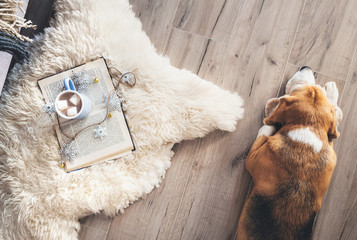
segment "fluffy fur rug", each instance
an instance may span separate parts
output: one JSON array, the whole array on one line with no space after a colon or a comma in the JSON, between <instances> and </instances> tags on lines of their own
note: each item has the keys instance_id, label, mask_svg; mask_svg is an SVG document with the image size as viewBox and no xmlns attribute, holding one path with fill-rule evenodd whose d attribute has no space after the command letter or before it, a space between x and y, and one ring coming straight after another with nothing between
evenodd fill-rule
<instances>
[{"instance_id":1,"label":"fluffy fur rug","mask_svg":"<svg viewBox=\"0 0 357 240\"><path fill-rule=\"evenodd\" d=\"M242 100L238 95L227 92L187 71L171 66L168 59L157 54L149 39L141 29L141 23L135 16L127 0L96 1L82 0L58 0L55 7L56 15L43 35L38 37L31 47L31 56L28 62L16 66L8 80L8 86L1 96L0 115L0 239L77 239L77 233L80 227L78 219L92 213L97 213L102 210L109 215L114 215L125 208L160 184L173 154L171 150L173 144L182 140L200 137L215 129L234 131L237 120L243 115ZM128 121L137 149L133 157L128 157L96 165L86 169L67 174L59 167L58 145L52 129L45 127L47 119L42 110L43 103L41 94L37 86L37 80L44 77L83 63L101 56L110 59L119 70L135 72L138 80L134 88L121 87L127 102L125 108Z\"/></svg>"}]
</instances>

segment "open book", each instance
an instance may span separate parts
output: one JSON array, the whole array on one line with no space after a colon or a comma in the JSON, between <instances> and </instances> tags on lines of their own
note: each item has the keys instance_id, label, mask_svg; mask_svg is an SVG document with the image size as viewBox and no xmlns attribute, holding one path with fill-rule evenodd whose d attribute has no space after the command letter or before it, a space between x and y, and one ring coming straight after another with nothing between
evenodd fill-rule
<instances>
[{"instance_id":1,"label":"open book","mask_svg":"<svg viewBox=\"0 0 357 240\"><path fill-rule=\"evenodd\" d=\"M62 147L63 143L70 141L62 132L70 136L74 136L78 131L91 124L99 122L105 118L106 114L106 106L104 102L105 97L114 89L110 74L109 73L104 58L99 59L37 81L46 102L54 103L57 95L63 90L65 77L70 77L75 73L79 73L84 69L92 81L83 93L92 101L92 109L90 113L86 118L79 120L66 120L59 117L62 133L60 129L54 112L51 116L55 125L55 129L60 146ZM94 130L97 126L91 127L81 133L74 141L74 145L78 152L71 161L67 161L64 169L68 172L88 166L101 161L114 159L131 153L135 148L123 111L120 106L121 109L111 112L111 117L106 120L101 126L106 128L106 135L102 139L96 138ZM99 79L98 83L93 83L95 78Z\"/></svg>"}]
</instances>

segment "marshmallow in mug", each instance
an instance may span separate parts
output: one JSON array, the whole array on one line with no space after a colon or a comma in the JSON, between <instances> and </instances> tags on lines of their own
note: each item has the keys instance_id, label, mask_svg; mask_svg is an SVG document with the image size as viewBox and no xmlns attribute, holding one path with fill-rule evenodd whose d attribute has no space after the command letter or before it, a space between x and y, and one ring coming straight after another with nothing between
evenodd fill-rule
<instances>
[{"instance_id":1,"label":"marshmallow in mug","mask_svg":"<svg viewBox=\"0 0 357 240\"><path fill-rule=\"evenodd\" d=\"M80 97L78 95L74 94L70 97L69 102L70 102L74 105L76 106L79 105L80 101Z\"/></svg>"},{"instance_id":2,"label":"marshmallow in mug","mask_svg":"<svg viewBox=\"0 0 357 240\"><path fill-rule=\"evenodd\" d=\"M77 112L77 108L78 107L74 106L67 109L67 116L72 117L76 115L77 115L78 111Z\"/></svg>"},{"instance_id":3,"label":"marshmallow in mug","mask_svg":"<svg viewBox=\"0 0 357 240\"><path fill-rule=\"evenodd\" d=\"M68 107L68 105L67 100L59 100L57 103L57 108L61 111L63 111L67 109Z\"/></svg>"}]
</instances>

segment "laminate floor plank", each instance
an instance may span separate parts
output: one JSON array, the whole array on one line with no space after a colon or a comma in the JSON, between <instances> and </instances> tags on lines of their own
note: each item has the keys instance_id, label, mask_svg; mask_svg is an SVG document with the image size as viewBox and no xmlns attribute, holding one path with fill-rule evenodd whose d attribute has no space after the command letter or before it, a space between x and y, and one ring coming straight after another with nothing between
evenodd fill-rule
<instances>
[{"instance_id":1,"label":"laminate floor plank","mask_svg":"<svg viewBox=\"0 0 357 240\"><path fill-rule=\"evenodd\" d=\"M346 209L344 210L345 216L341 225L339 236L340 239L357 239L357 232L356 228L357 222L357 196L356 194L357 190L356 185L357 187L357 178L355 177L354 177L352 182L350 191L346 205ZM356 152L352 153L356 155Z\"/></svg>"},{"instance_id":2,"label":"laminate floor plank","mask_svg":"<svg viewBox=\"0 0 357 240\"><path fill-rule=\"evenodd\" d=\"M291 2L279 1L265 1L263 5L258 1L244 1L241 8L234 26L232 35L235 35L228 44L225 62L224 61L221 77L218 83L228 89L239 89L242 97L250 102L249 96L258 98L258 95L254 96L251 92L256 85L264 85L264 95L269 95L268 91L275 92L276 84L281 82L294 39L304 5L304 0ZM274 84L266 85L270 81L274 81ZM270 85L273 88L269 89Z\"/></svg>"},{"instance_id":3,"label":"laminate floor plank","mask_svg":"<svg viewBox=\"0 0 357 240\"><path fill-rule=\"evenodd\" d=\"M151 40L154 44L159 53L163 53L165 48L166 41L171 31L172 23L175 15L179 0L152 1L146 0L129 0L130 4L133 6L133 10L138 18L142 21L143 29L147 34Z\"/></svg>"},{"instance_id":4,"label":"laminate floor plank","mask_svg":"<svg viewBox=\"0 0 357 240\"><path fill-rule=\"evenodd\" d=\"M173 28L167 42L167 45L164 54L170 57L170 63L179 68L191 71L197 74L201 77L207 80L214 81L219 78L226 52L226 44L191 33L175 28Z\"/></svg>"},{"instance_id":5,"label":"laminate floor plank","mask_svg":"<svg viewBox=\"0 0 357 240\"><path fill-rule=\"evenodd\" d=\"M120 215L114 218L108 233L107 240L122 239L170 239L168 237L171 231L173 221L181 204L180 200L185 191L188 179L192 168L193 158L198 147L199 141L187 141L174 146L174 150L176 153L172 160L172 164L166 174L165 178L160 187L153 190L148 196L129 207L120 217ZM185 161L177 160L175 159L185 159Z\"/></svg>"},{"instance_id":6,"label":"laminate floor plank","mask_svg":"<svg viewBox=\"0 0 357 240\"><path fill-rule=\"evenodd\" d=\"M289 63L300 65L308 65L315 70L327 75L341 79L346 79L356 45L357 39L357 15L355 10L357 9L357 1L349 0L333 1L335 0L307 0L303 15Z\"/></svg>"},{"instance_id":7,"label":"laminate floor plank","mask_svg":"<svg viewBox=\"0 0 357 240\"><path fill-rule=\"evenodd\" d=\"M91 215L84 218L80 219L81 227L81 229L78 235L79 235L79 239L84 239L88 240L95 239L105 239L106 236L109 228L112 221L112 217L105 216L102 212L102 214ZM99 233L94 233L97 232Z\"/></svg>"},{"instance_id":8,"label":"laminate floor plank","mask_svg":"<svg viewBox=\"0 0 357 240\"><path fill-rule=\"evenodd\" d=\"M174 27L203 36L207 38L222 42L227 41L230 37L232 28L234 24L240 5L241 0L180 0L177 11L174 19L173 26Z\"/></svg>"},{"instance_id":9,"label":"laminate floor plank","mask_svg":"<svg viewBox=\"0 0 357 240\"><path fill-rule=\"evenodd\" d=\"M224 61L226 57L226 53L228 50L228 44L226 43L217 42L217 41L209 39L207 42L207 44L200 62L199 67L195 73L202 78L208 81L217 82L219 78L223 77L225 76L221 76L223 67Z\"/></svg>"},{"instance_id":10,"label":"laminate floor plank","mask_svg":"<svg viewBox=\"0 0 357 240\"><path fill-rule=\"evenodd\" d=\"M95 228L87 227L89 226L84 226L83 233L82 231L79 239L93 240L97 240L106 239L107 233L107 231L102 231Z\"/></svg>"},{"instance_id":11,"label":"laminate floor plank","mask_svg":"<svg viewBox=\"0 0 357 240\"><path fill-rule=\"evenodd\" d=\"M219 131L215 131L207 136L203 139L195 140L200 144L194 145L187 145L179 150L185 151L196 152L187 158L182 158L182 153L178 151L173 160L176 161L187 161L189 158L192 162L192 166L185 190L182 194L179 207L173 220L168 222L171 225L170 232L161 234L161 239L232 239L235 235L237 220L240 204L244 203L250 184L251 179L244 170L244 160L248 151L239 154L236 141L240 136L239 132L233 133L226 133ZM236 187L238 181L242 187ZM246 141L247 146L252 142Z\"/></svg>"},{"instance_id":12,"label":"laminate floor plank","mask_svg":"<svg viewBox=\"0 0 357 240\"><path fill-rule=\"evenodd\" d=\"M193 72L197 72L204 56L205 50L209 43L209 39L187 32L183 31L179 29L173 28L167 42L167 45L165 51L165 55L170 56L170 63L175 66L181 68L189 70Z\"/></svg>"}]
</instances>

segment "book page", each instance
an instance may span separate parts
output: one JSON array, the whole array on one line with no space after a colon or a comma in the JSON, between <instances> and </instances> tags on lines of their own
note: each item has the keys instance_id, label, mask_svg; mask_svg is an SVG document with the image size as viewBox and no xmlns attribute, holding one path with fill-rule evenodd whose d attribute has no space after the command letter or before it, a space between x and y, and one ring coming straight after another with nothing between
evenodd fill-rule
<instances>
[{"instance_id":1,"label":"book page","mask_svg":"<svg viewBox=\"0 0 357 240\"><path fill-rule=\"evenodd\" d=\"M58 94L64 90L63 81L66 77L70 77L75 73L79 72L84 68L94 81L95 76L99 79L99 83L91 83L87 90L81 93L86 95L92 101L92 108L91 112L86 118L79 120L67 120L59 118L62 131L68 136L73 137L78 131L91 124L100 122L106 117L106 106L104 102L105 95L108 95L110 91L114 89L107 67L103 58L94 61L38 81L41 90L46 102L54 102ZM100 125L106 129L106 136L102 139L93 137L96 135L94 131L99 125L91 127L84 131L76 138L74 143L78 152L72 161L66 161L66 171L70 171L87 166L100 161L116 158L124 153L131 152L134 148L130 133L122 109L112 112L112 117L108 119ZM55 113L53 113L52 118L60 145L70 140L62 134L58 125Z\"/></svg>"},{"instance_id":2,"label":"book page","mask_svg":"<svg viewBox=\"0 0 357 240\"><path fill-rule=\"evenodd\" d=\"M114 111L111 118L109 118L100 126L106 128L106 136L102 139L93 137L95 134L94 129L98 126L91 127L80 134L76 139L74 143L76 148L78 151L73 161L67 161L66 166L66 170L69 171L87 166L99 161L107 160L116 158L122 155L123 152L130 152L133 148L131 141L127 141L130 137L129 132L125 131L127 127L125 122L122 118L122 112ZM97 111L93 112L83 120L75 122L68 122L61 124L62 131L69 136L73 136L77 130L94 123L99 122L105 118L106 111ZM60 144L66 141L66 137L61 132L57 124L55 128Z\"/></svg>"}]
</instances>

